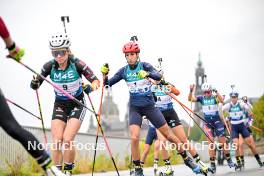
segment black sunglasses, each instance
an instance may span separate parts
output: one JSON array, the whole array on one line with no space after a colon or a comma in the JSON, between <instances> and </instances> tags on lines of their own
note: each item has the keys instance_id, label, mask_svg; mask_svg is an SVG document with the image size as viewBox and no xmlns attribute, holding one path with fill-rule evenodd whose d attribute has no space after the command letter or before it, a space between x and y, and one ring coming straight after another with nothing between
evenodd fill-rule
<instances>
[{"instance_id":1,"label":"black sunglasses","mask_svg":"<svg viewBox=\"0 0 264 176\"><path fill-rule=\"evenodd\" d=\"M60 57L65 56L66 52L66 50L54 50L56 51L52 51L53 58L54 56L55 58L59 56L62 56Z\"/></svg>"}]
</instances>

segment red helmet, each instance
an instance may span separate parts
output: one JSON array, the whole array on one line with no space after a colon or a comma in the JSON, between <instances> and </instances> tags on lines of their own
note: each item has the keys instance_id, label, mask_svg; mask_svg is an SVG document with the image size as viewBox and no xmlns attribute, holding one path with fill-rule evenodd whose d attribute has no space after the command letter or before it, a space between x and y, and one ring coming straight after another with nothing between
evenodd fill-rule
<instances>
[{"instance_id":1,"label":"red helmet","mask_svg":"<svg viewBox=\"0 0 264 176\"><path fill-rule=\"evenodd\" d=\"M123 53L139 53L140 51L140 49L137 43L133 42L128 42L130 43L125 44L123 48Z\"/></svg>"}]
</instances>

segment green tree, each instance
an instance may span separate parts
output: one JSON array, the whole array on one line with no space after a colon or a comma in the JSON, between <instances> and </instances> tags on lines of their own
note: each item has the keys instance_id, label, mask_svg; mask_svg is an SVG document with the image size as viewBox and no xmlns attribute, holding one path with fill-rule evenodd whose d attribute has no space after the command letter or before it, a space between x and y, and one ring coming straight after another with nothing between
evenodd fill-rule
<instances>
[{"instance_id":1,"label":"green tree","mask_svg":"<svg viewBox=\"0 0 264 176\"><path fill-rule=\"evenodd\" d=\"M258 101L253 104L254 121L253 125L254 125L259 128L262 129L262 133L260 133L255 130L253 130L254 134L254 135L259 136L260 136L264 137L264 95L262 95Z\"/></svg>"}]
</instances>

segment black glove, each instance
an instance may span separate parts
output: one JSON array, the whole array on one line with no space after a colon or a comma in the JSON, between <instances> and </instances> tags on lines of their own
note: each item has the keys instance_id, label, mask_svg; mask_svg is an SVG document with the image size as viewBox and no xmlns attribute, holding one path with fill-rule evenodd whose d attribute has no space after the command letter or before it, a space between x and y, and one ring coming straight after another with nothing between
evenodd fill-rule
<instances>
[{"instance_id":1,"label":"black glove","mask_svg":"<svg viewBox=\"0 0 264 176\"><path fill-rule=\"evenodd\" d=\"M166 81L164 80L166 79L161 79L160 83L163 85L167 85L170 84Z\"/></svg>"},{"instance_id":2,"label":"black glove","mask_svg":"<svg viewBox=\"0 0 264 176\"><path fill-rule=\"evenodd\" d=\"M89 85L83 85L83 90L87 95L91 93L93 90L91 86Z\"/></svg>"},{"instance_id":3,"label":"black glove","mask_svg":"<svg viewBox=\"0 0 264 176\"><path fill-rule=\"evenodd\" d=\"M33 79L31 82L30 86L33 90L37 90L39 88L40 84L39 80L37 79Z\"/></svg>"}]
</instances>

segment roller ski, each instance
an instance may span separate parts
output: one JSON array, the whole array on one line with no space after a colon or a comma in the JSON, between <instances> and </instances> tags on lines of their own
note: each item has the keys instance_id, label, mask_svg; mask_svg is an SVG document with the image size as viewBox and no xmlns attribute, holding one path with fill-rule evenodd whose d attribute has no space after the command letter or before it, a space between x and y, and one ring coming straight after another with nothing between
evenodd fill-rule
<instances>
[{"instance_id":1,"label":"roller ski","mask_svg":"<svg viewBox=\"0 0 264 176\"><path fill-rule=\"evenodd\" d=\"M135 171L133 170L135 169L131 169L130 172L130 176L134 176Z\"/></svg>"},{"instance_id":2,"label":"roller ski","mask_svg":"<svg viewBox=\"0 0 264 176\"><path fill-rule=\"evenodd\" d=\"M142 167L140 166L135 166L134 175L132 176L144 176Z\"/></svg>"},{"instance_id":3,"label":"roller ski","mask_svg":"<svg viewBox=\"0 0 264 176\"><path fill-rule=\"evenodd\" d=\"M191 170L192 168L192 171L196 174L201 174L207 176L208 171L207 170L203 170L201 166L199 165L195 165L197 164L193 163L192 159L189 157L184 160L184 164L190 168Z\"/></svg>"},{"instance_id":4,"label":"roller ski","mask_svg":"<svg viewBox=\"0 0 264 176\"><path fill-rule=\"evenodd\" d=\"M264 162L258 162L258 163L260 167L260 168L264 169Z\"/></svg>"},{"instance_id":5,"label":"roller ski","mask_svg":"<svg viewBox=\"0 0 264 176\"><path fill-rule=\"evenodd\" d=\"M204 162L200 160L197 164L199 164L201 168L201 169L203 172L204 173L212 173L209 175L215 175L216 169L215 163L213 167L215 168L209 167L204 163Z\"/></svg>"},{"instance_id":6,"label":"roller ski","mask_svg":"<svg viewBox=\"0 0 264 176\"><path fill-rule=\"evenodd\" d=\"M172 169L171 165L165 165L165 171L164 172L160 172L158 176L174 176L174 171Z\"/></svg>"},{"instance_id":7,"label":"roller ski","mask_svg":"<svg viewBox=\"0 0 264 176\"><path fill-rule=\"evenodd\" d=\"M245 168L245 163L243 159L241 162L242 170L246 169Z\"/></svg>"},{"instance_id":8,"label":"roller ski","mask_svg":"<svg viewBox=\"0 0 264 176\"><path fill-rule=\"evenodd\" d=\"M65 175L68 176L72 176L72 173L68 171L65 171Z\"/></svg>"},{"instance_id":9,"label":"roller ski","mask_svg":"<svg viewBox=\"0 0 264 176\"><path fill-rule=\"evenodd\" d=\"M242 165L241 164L237 164L235 167L235 171L242 171Z\"/></svg>"},{"instance_id":10,"label":"roller ski","mask_svg":"<svg viewBox=\"0 0 264 176\"><path fill-rule=\"evenodd\" d=\"M59 170L56 166L51 166L48 170L47 168L46 175L47 176L67 176Z\"/></svg>"},{"instance_id":11,"label":"roller ski","mask_svg":"<svg viewBox=\"0 0 264 176\"><path fill-rule=\"evenodd\" d=\"M158 174L158 163L154 163L153 167L154 169L154 176L157 176Z\"/></svg>"},{"instance_id":12,"label":"roller ski","mask_svg":"<svg viewBox=\"0 0 264 176\"><path fill-rule=\"evenodd\" d=\"M209 170L208 171L212 174L209 174L213 176L216 175L216 164L215 163L211 163Z\"/></svg>"},{"instance_id":13,"label":"roller ski","mask_svg":"<svg viewBox=\"0 0 264 176\"><path fill-rule=\"evenodd\" d=\"M235 164L232 160L228 160L230 161L226 161L228 162L228 166L231 168L235 168L235 171L241 171L242 170L242 166L241 163L237 164Z\"/></svg>"}]
</instances>

